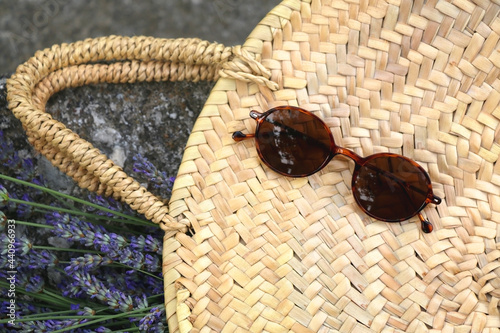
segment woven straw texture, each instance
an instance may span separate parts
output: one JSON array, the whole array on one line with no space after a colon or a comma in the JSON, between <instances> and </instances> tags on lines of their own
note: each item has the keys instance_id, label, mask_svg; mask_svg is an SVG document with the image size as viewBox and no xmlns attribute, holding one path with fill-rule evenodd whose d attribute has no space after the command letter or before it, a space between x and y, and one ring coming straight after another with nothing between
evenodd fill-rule
<instances>
[{"instance_id":1,"label":"woven straw texture","mask_svg":"<svg viewBox=\"0 0 500 333\"><path fill-rule=\"evenodd\" d=\"M378 0L352 1L284 1L264 18L242 46L272 72L271 79L280 87L275 91L260 85L224 78L218 80L190 136L170 203L170 216L188 219L192 235L181 234L165 239L164 258L165 295L170 331L332 332L498 332L500 289L500 106L499 2L458 0L444 1ZM257 123L248 116L251 109L262 111L281 105L296 105L313 112L328 124L338 145L352 149L362 157L377 152L395 152L416 160L429 172L435 193L444 199L438 207L431 205L423 211L434 225L434 233L422 234L417 218L401 223L383 223L367 217L355 204L350 187L353 162L337 157L319 173L306 178L293 179L277 175L259 161L253 140L235 143L230 136L234 131L253 132Z\"/></svg>"}]
</instances>

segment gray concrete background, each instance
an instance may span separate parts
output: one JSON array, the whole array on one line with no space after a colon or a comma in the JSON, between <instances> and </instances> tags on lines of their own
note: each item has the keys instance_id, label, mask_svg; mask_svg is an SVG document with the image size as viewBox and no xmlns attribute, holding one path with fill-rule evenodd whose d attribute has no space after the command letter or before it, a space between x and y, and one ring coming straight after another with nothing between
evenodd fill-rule
<instances>
[{"instance_id":1,"label":"gray concrete background","mask_svg":"<svg viewBox=\"0 0 500 333\"><path fill-rule=\"evenodd\" d=\"M0 0L0 73L10 75L20 63L24 62L38 50L56 44L112 34L119 35L143 35L168 38L185 37L196 37L229 45L241 44L256 25L280 1L274 0L215 0L211 1L193 0L154 0L138 1L124 0L114 1L92 0ZM152 163L170 176L175 176L191 129L214 83L163 82L126 85L101 84L65 90L52 97L47 106L47 111L85 139L89 141L140 181L145 181L132 172L133 156L139 153L149 158ZM33 151L28 144L22 127L5 105L4 91L0 91L0 130L13 140L21 156L32 156ZM75 185L73 181L61 173L43 158L38 158L39 169L53 188L79 196L86 196ZM0 90L5 86L5 76L0 79Z\"/></svg>"},{"instance_id":2,"label":"gray concrete background","mask_svg":"<svg viewBox=\"0 0 500 333\"><path fill-rule=\"evenodd\" d=\"M275 0L166 0L118 0L114 1L94 0L0 0L0 73L9 73L14 71L17 65L30 57L35 51L56 44L112 34L129 36L142 35L170 38L185 37L196 37L225 44L229 46L243 43L246 37L256 25L279 1Z\"/></svg>"}]
</instances>

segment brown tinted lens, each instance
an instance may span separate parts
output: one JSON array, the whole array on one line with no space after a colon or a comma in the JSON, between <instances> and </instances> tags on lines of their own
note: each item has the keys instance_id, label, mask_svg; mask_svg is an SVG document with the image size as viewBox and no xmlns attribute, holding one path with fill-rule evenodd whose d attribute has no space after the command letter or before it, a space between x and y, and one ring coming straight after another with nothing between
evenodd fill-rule
<instances>
[{"instance_id":1,"label":"brown tinted lens","mask_svg":"<svg viewBox=\"0 0 500 333\"><path fill-rule=\"evenodd\" d=\"M262 160L270 167L279 173L294 177L299 177L311 174L319 170L329 158L332 144L333 144L329 130L321 120L311 114L291 108L277 109L269 114L260 122L256 133L257 149Z\"/></svg>"},{"instance_id":2,"label":"brown tinted lens","mask_svg":"<svg viewBox=\"0 0 500 333\"><path fill-rule=\"evenodd\" d=\"M353 179L353 193L357 202L366 213L378 219L386 221L400 221L405 220L417 214L424 206L430 187L430 181L424 170L414 164L410 160L398 155L376 155L361 166Z\"/></svg>"}]
</instances>

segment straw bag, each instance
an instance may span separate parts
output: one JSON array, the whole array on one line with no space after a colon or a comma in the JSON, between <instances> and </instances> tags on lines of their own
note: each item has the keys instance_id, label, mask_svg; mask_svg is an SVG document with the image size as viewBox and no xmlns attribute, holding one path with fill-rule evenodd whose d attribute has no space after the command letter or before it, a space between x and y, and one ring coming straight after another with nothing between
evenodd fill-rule
<instances>
[{"instance_id":1,"label":"straw bag","mask_svg":"<svg viewBox=\"0 0 500 333\"><path fill-rule=\"evenodd\" d=\"M248 331L257 332L383 332L395 331L498 332L500 325L500 162L500 4L496 1L382 1L310 1L286 0L270 12L254 30L242 47L229 48L196 40L108 37L54 47L41 52L21 67L8 83L9 106L24 125L31 142L58 167L74 178L83 187L121 199L165 229L163 261L166 308L170 332ZM175 79L216 79L219 72L223 77L218 79L191 133L168 208L85 141L43 112L48 96L63 88L98 82L127 82ZM424 212L434 225L434 232L425 235L414 220L398 223L385 223L371 219L356 206L350 187L353 163L338 157L321 171L309 177L292 179L276 174L259 161L253 140L236 143L230 135L239 130L251 134L256 122L248 116L251 109L262 111L281 105L296 105L313 112L327 122L338 144L364 156L377 152L397 152L415 160L429 172L434 190L444 201L438 206L429 206Z\"/></svg>"}]
</instances>

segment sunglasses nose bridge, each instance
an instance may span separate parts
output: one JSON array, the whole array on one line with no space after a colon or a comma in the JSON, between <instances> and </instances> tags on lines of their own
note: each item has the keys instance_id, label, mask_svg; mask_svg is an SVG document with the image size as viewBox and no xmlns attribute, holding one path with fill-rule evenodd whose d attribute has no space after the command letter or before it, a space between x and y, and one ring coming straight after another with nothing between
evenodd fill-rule
<instances>
[{"instance_id":1,"label":"sunglasses nose bridge","mask_svg":"<svg viewBox=\"0 0 500 333\"><path fill-rule=\"evenodd\" d=\"M348 157L354 161L358 166L362 164L363 160L363 158L352 151L348 149L341 147L337 146L333 141L332 156L338 155L342 155Z\"/></svg>"}]
</instances>

